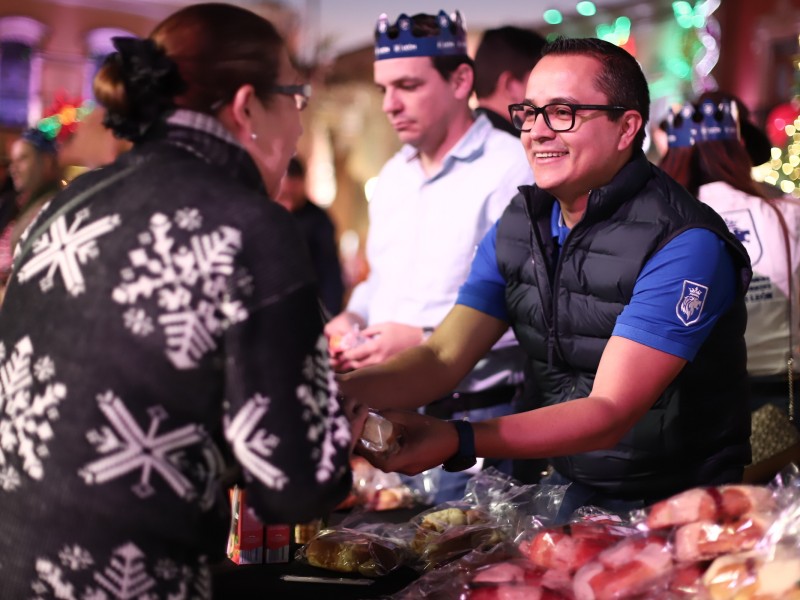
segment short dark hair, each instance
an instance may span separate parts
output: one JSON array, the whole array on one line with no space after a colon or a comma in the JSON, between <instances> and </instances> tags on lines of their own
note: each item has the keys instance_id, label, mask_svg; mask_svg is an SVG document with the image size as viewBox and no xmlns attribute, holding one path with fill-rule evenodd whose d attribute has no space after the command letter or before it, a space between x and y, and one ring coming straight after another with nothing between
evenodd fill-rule
<instances>
[{"instance_id":1,"label":"short dark hair","mask_svg":"<svg viewBox=\"0 0 800 600\"><path fill-rule=\"evenodd\" d=\"M542 56L553 55L583 55L593 57L601 63L601 70L595 81L595 87L606 95L609 104L624 106L639 112L643 120L641 127L633 142L641 149L645 138L646 125L649 119L650 96L647 81L636 59L621 47L597 38L573 38L559 37L545 46L542 51ZM612 120L620 119L622 113L610 111L608 116Z\"/></svg>"},{"instance_id":2,"label":"short dark hair","mask_svg":"<svg viewBox=\"0 0 800 600\"><path fill-rule=\"evenodd\" d=\"M498 28L486 30L476 52L474 61L475 77L475 92L478 98L483 98L490 95L495 91L499 77L503 72L510 71L517 80L522 80L536 64L541 56L541 52L546 43L546 39L534 31L512 26L506 26Z\"/></svg>"}]
</instances>

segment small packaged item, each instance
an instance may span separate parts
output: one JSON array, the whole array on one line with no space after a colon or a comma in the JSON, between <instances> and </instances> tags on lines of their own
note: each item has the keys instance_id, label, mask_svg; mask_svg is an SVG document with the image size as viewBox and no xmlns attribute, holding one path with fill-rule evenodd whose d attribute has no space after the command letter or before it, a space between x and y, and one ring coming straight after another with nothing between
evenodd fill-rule
<instances>
[{"instance_id":1,"label":"small packaged item","mask_svg":"<svg viewBox=\"0 0 800 600\"><path fill-rule=\"evenodd\" d=\"M237 564L262 564L264 560L264 551L265 531L264 526L246 506L245 501L245 491L238 487L234 487L230 492L231 502L231 527L228 541L227 554L231 561Z\"/></svg>"},{"instance_id":2,"label":"small packaged item","mask_svg":"<svg viewBox=\"0 0 800 600\"><path fill-rule=\"evenodd\" d=\"M362 454L367 452L367 459L370 454L375 455L386 455L391 454L399 449L400 443L400 437L397 429L392 422L375 412L370 411L364 425L359 443Z\"/></svg>"},{"instance_id":3,"label":"small packaged item","mask_svg":"<svg viewBox=\"0 0 800 600\"><path fill-rule=\"evenodd\" d=\"M329 340L329 351L334 354L354 348L366 342L369 338L362 335L358 324L354 324L350 330L341 335L332 335Z\"/></svg>"}]
</instances>

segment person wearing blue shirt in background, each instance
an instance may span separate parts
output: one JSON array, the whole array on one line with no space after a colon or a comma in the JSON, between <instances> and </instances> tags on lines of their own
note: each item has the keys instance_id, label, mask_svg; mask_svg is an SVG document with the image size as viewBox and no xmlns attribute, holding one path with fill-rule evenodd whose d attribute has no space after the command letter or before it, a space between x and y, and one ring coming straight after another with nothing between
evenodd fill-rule
<instances>
[{"instance_id":1,"label":"person wearing blue shirt in background","mask_svg":"<svg viewBox=\"0 0 800 600\"><path fill-rule=\"evenodd\" d=\"M749 458L750 415L747 404L744 294L751 275L748 255L719 217L646 159L641 148L649 112L648 85L636 60L624 50L600 39L558 39L548 45L528 81L526 101L509 106L537 184L523 187L481 244L457 303L427 342L386 363L341 376L341 389L349 398L380 410L402 430L403 446L397 454L372 459L379 468L413 474L440 462L452 470L468 466L476 457L549 457L553 472L545 482L568 485L560 516L564 520L579 506L592 505L616 511L641 507L691 487L740 481ZM409 410L435 397L465 373L510 325L528 356L532 381L544 406L527 412L470 424L432 419Z\"/></svg>"}]
</instances>

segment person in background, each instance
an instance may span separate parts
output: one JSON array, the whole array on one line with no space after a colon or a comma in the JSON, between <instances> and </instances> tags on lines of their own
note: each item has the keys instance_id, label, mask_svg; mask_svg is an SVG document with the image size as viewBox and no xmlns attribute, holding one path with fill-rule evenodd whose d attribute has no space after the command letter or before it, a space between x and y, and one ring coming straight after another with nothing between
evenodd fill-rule
<instances>
[{"instance_id":1,"label":"person in background","mask_svg":"<svg viewBox=\"0 0 800 600\"><path fill-rule=\"evenodd\" d=\"M32 128L23 132L19 139L13 142L10 149L9 173L15 192L13 204L7 205L0 234L0 303L5 291L5 286L11 271L13 252L22 234L43 207L61 189L61 170L58 163L58 152L55 142L46 136L38 129Z\"/></svg>"},{"instance_id":2,"label":"person in background","mask_svg":"<svg viewBox=\"0 0 800 600\"><path fill-rule=\"evenodd\" d=\"M588 504L618 512L641 507L691 487L740 481L750 457L750 414L747 404L744 294L751 274L747 253L714 212L646 159L642 149L650 102L647 82L635 58L618 46L600 39L558 39L548 45L529 78L525 101L508 107L521 136L537 184L523 188L482 242L457 303L424 345L408 350L388 362L342 375L340 387L348 397L379 410L397 426L404 443L397 454L372 459L378 468L411 474L444 462L451 469L466 468L477 457L548 457L555 471L542 482L568 485L558 519L567 521L575 509ZM453 385L510 326L528 354L533 381L543 408L475 423L439 420L411 411Z\"/></svg>"},{"instance_id":3,"label":"person in background","mask_svg":"<svg viewBox=\"0 0 800 600\"><path fill-rule=\"evenodd\" d=\"M298 158L294 157L290 160L287 172L282 181L276 200L293 215L305 238L317 278L322 302L326 310L333 316L341 311L344 292L342 273L335 237L335 227L327 212L308 198L306 190L305 168Z\"/></svg>"},{"instance_id":4,"label":"person in background","mask_svg":"<svg viewBox=\"0 0 800 600\"><path fill-rule=\"evenodd\" d=\"M437 14L401 15L394 25L382 14L377 26L374 80L383 95L383 109L404 147L382 168L369 206L370 228L366 251L371 270L367 279L355 288L345 311L326 324L326 333L332 343L359 327L363 343L344 350L331 343L333 364L343 372L381 363L401 351L421 345L451 308L466 277L474 249L517 192L517 186L532 180L520 142L496 129L484 115L476 116L468 106L474 83L473 63L466 52L466 32L459 12L449 17L443 10ZM491 350L487 347L479 365L432 399L425 411L443 417L475 420L513 412L521 376L523 357L511 332ZM436 502L462 497L469 473L442 473ZM510 464L497 467L510 471Z\"/></svg>"},{"instance_id":5,"label":"person in background","mask_svg":"<svg viewBox=\"0 0 800 600\"><path fill-rule=\"evenodd\" d=\"M795 380L800 369L800 302L800 201L791 197L767 198L751 176L751 157L746 148L740 125L744 122L738 112L739 104L734 96L717 92L700 96L697 105L687 105L668 122L670 146L660 166L689 191L722 216L730 230L749 252L754 274L747 296L747 365L751 393L750 408L756 410L768 402L775 404L787 414L789 393L787 375L791 366ZM706 113L721 127L699 127ZM786 364L791 357L794 365Z\"/></svg>"},{"instance_id":6,"label":"person in background","mask_svg":"<svg viewBox=\"0 0 800 600\"><path fill-rule=\"evenodd\" d=\"M3 379L2 429L0 572L4 597L82 597L213 597L210 566L224 559L231 512L226 492L233 481L246 486L248 505L264 523L306 522L333 509L349 493L351 443L366 417L339 402L329 364L313 270L292 217L272 200L302 131L299 112L308 102L308 88L292 65L283 40L271 22L243 8L214 3L187 6L160 22L148 38L114 38L115 49L94 78L95 97L106 109L106 126L135 145L112 164L79 176L45 208L20 247L0 319Z\"/></svg>"},{"instance_id":7,"label":"person in background","mask_svg":"<svg viewBox=\"0 0 800 600\"><path fill-rule=\"evenodd\" d=\"M485 114L495 127L518 137L521 133L511 123L507 108L509 104L521 102L525 97L525 91L528 75L539 59L546 40L534 31L513 26L505 26L499 28L486 30L476 51L474 62L475 67L475 92L478 102L477 114Z\"/></svg>"}]
</instances>

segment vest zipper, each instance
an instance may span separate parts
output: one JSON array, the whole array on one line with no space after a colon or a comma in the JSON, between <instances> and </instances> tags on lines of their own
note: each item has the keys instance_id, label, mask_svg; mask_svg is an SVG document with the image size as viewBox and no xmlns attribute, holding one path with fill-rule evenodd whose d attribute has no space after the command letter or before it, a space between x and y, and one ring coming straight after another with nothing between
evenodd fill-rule
<instances>
[{"instance_id":1,"label":"vest zipper","mask_svg":"<svg viewBox=\"0 0 800 600\"><path fill-rule=\"evenodd\" d=\"M558 252L558 256L551 286L552 322L551 320L548 336L548 366L552 366L552 359L556 349L556 328L558 313L557 295L558 287L557 281L559 280L565 251L576 227L578 227L583 218L571 228L564 241L563 245ZM593 190L589 190L587 198L587 210L590 203L591 197ZM563 354L560 350L560 343L559 345L559 353L563 358Z\"/></svg>"}]
</instances>

